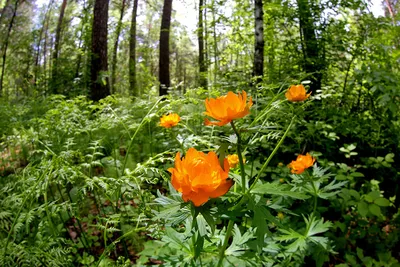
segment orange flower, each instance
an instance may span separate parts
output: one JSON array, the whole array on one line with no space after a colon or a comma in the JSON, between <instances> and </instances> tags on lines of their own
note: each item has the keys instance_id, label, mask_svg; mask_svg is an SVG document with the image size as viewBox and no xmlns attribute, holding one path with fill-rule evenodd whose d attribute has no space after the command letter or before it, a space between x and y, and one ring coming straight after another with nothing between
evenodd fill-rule
<instances>
[{"instance_id":1,"label":"orange flower","mask_svg":"<svg viewBox=\"0 0 400 267\"><path fill-rule=\"evenodd\" d=\"M217 120L217 121L210 122L206 117L205 122L206 125L215 125L222 126L226 124L231 122L232 120L241 118L249 114L249 110L253 103L251 96L248 103L246 103L247 95L245 91L242 91L242 94L238 93L237 95L230 91L227 95L213 99L213 98L205 100L206 111L205 114L206 115L213 118Z\"/></svg>"},{"instance_id":2,"label":"orange flower","mask_svg":"<svg viewBox=\"0 0 400 267\"><path fill-rule=\"evenodd\" d=\"M299 85L291 85L287 92L285 94L286 97L289 101L294 102L298 102L306 100L311 94L312 93L306 94L306 90L304 86L301 84Z\"/></svg>"},{"instance_id":3,"label":"orange flower","mask_svg":"<svg viewBox=\"0 0 400 267\"><path fill-rule=\"evenodd\" d=\"M304 170L310 167L314 164L315 160L308 152L306 155L298 155L297 159L289 164L289 167L292 169L291 172L296 174L300 174L304 172Z\"/></svg>"},{"instance_id":4,"label":"orange flower","mask_svg":"<svg viewBox=\"0 0 400 267\"><path fill-rule=\"evenodd\" d=\"M180 117L179 115L175 113L170 113L172 114L164 115L160 118L160 123L159 125L165 128L170 128L175 126L179 123L180 119Z\"/></svg>"},{"instance_id":5,"label":"orange flower","mask_svg":"<svg viewBox=\"0 0 400 267\"><path fill-rule=\"evenodd\" d=\"M229 164L227 159L224 159L224 170L220 165L219 160L215 152L209 152L207 155L202 152L197 151L195 148L190 148L187 152L185 157L180 158L180 153L178 152L175 159L175 167L167 169L171 174L171 183L176 190L182 193L182 197L185 202L192 201L195 206L199 206L207 202L209 198L216 198L222 196L229 190L233 183L232 180L227 180L229 172Z\"/></svg>"},{"instance_id":6,"label":"orange flower","mask_svg":"<svg viewBox=\"0 0 400 267\"><path fill-rule=\"evenodd\" d=\"M233 155L228 155L227 158L230 168L234 168L238 165L239 161L239 158L237 154L231 154ZM245 160L243 157L243 162L244 164Z\"/></svg>"}]
</instances>

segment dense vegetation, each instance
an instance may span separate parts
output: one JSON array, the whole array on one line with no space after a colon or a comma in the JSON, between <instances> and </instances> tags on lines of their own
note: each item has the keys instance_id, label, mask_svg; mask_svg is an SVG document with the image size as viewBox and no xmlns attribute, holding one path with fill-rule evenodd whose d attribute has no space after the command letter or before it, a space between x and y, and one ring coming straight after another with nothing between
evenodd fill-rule
<instances>
[{"instance_id":1,"label":"dense vegetation","mask_svg":"<svg viewBox=\"0 0 400 267\"><path fill-rule=\"evenodd\" d=\"M0 46L1 50L0 113L0 266L9 266L376 266L400 266L400 134L400 14L400 1L382 1L386 16L374 17L365 1L318 1L308 0L286 1L200 1L197 5L197 29L193 32L178 19L183 7L195 9L186 3L152 0L147 1L105 0L54 1L2 0L0 4Z\"/></svg>"}]
</instances>

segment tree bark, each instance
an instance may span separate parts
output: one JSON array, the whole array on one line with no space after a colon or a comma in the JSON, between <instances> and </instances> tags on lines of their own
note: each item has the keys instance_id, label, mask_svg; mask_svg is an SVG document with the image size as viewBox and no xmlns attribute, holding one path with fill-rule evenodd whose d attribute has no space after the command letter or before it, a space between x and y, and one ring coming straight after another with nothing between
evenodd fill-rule
<instances>
[{"instance_id":1,"label":"tree bark","mask_svg":"<svg viewBox=\"0 0 400 267\"><path fill-rule=\"evenodd\" d=\"M120 12L120 17L116 27L115 38L115 40L113 50L113 54L111 70L111 88L110 88L112 93L115 92L116 75L117 57L118 48L119 42L119 38L121 31L122 25L122 21L124 14L126 4L126 0L122 0L122 4Z\"/></svg>"},{"instance_id":2,"label":"tree bark","mask_svg":"<svg viewBox=\"0 0 400 267\"><path fill-rule=\"evenodd\" d=\"M255 0L254 12L255 20L255 47L254 54L253 73L253 77L256 77L256 82L257 84L262 81L264 64L264 39L263 16L263 4L262 0Z\"/></svg>"},{"instance_id":3,"label":"tree bark","mask_svg":"<svg viewBox=\"0 0 400 267\"><path fill-rule=\"evenodd\" d=\"M204 52L204 39L203 35L204 29L203 16L204 2L203 0L199 0L199 17L197 35L198 35L199 55L199 60L198 58L199 66L200 86L204 88L207 88L207 67L205 63Z\"/></svg>"},{"instance_id":4,"label":"tree bark","mask_svg":"<svg viewBox=\"0 0 400 267\"><path fill-rule=\"evenodd\" d=\"M170 54L169 45L170 27L172 7L172 0L164 0L163 12L162 17L160 33L160 46L159 69L159 80L160 84L159 93L160 96L168 94L168 89L170 86L170 74L169 67L170 63L169 52Z\"/></svg>"},{"instance_id":5,"label":"tree bark","mask_svg":"<svg viewBox=\"0 0 400 267\"><path fill-rule=\"evenodd\" d=\"M134 0L133 5L131 23L130 33L129 54L129 76L130 90L131 94L135 97L139 96L140 94L136 85L136 21L138 4L138 0Z\"/></svg>"},{"instance_id":6,"label":"tree bark","mask_svg":"<svg viewBox=\"0 0 400 267\"><path fill-rule=\"evenodd\" d=\"M4 42L4 46L2 46L3 53L2 54L2 69L0 79L0 96L2 96L3 88L4 77L6 64L6 58L9 41L12 29L15 19L19 2L19 0L16 0L14 4L14 8L12 17L9 24L6 36Z\"/></svg>"},{"instance_id":7,"label":"tree bark","mask_svg":"<svg viewBox=\"0 0 400 267\"><path fill-rule=\"evenodd\" d=\"M91 100L97 101L110 95L110 87L109 82L107 77L108 65L107 51L108 47L107 45L108 15L109 0L95 0L94 9L93 23L92 30L92 44L91 67Z\"/></svg>"},{"instance_id":8,"label":"tree bark","mask_svg":"<svg viewBox=\"0 0 400 267\"><path fill-rule=\"evenodd\" d=\"M59 90L59 85L58 72L57 67L58 69L58 62L57 62L59 54L60 46L61 33L62 29L62 25L64 17L65 10L67 5L67 0L63 0L63 1L60 8L60 13L56 29L56 34L54 47L53 56L52 78L51 81L52 91L54 94L61 93Z\"/></svg>"}]
</instances>

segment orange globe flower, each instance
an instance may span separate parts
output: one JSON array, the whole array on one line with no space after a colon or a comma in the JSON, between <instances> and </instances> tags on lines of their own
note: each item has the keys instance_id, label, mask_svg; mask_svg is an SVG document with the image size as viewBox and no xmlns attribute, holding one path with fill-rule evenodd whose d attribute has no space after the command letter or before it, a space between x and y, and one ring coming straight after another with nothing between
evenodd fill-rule
<instances>
[{"instance_id":1,"label":"orange globe flower","mask_svg":"<svg viewBox=\"0 0 400 267\"><path fill-rule=\"evenodd\" d=\"M229 164L227 159L224 159L224 170L220 165L219 160L215 152L209 152L207 155L202 152L197 151L195 148L190 148L187 152L185 157L180 158L180 152L177 153L175 160L175 167L167 169L171 174L171 183L176 190L182 193L182 197L185 202L192 201L195 206L199 206L207 202L209 198L216 198L222 196L229 190L233 183L232 180L227 180L229 172Z\"/></svg>"},{"instance_id":2,"label":"orange globe flower","mask_svg":"<svg viewBox=\"0 0 400 267\"><path fill-rule=\"evenodd\" d=\"M293 169L291 171L291 172L296 174L300 174L304 172L304 170L314 165L315 159L308 153L305 155L298 155L297 159L289 164L289 168Z\"/></svg>"},{"instance_id":3,"label":"orange globe flower","mask_svg":"<svg viewBox=\"0 0 400 267\"><path fill-rule=\"evenodd\" d=\"M160 123L159 125L165 128L170 128L175 126L179 123L180 119L180 117L179 115L175 113L170 113L172 114L164 115L160 118Z\"/></svg>"},{"instance_id":4,"label":"orange globe flower","mask_svg":"<svg viewBox=\"0 0 400 267\"><path fill-rule=\"evenodd\" d=\"M312 93L306 94L306 90L304 86L301 84L299 85L291 85L287 92L285 94L286 97L289 101L294 102L298 102L306 100L311 94Z\"/></svg>"},{"instance_id":5,"label":"orange globe flower","mask_svg":"<svg viewBox=\"0 0 400 267\"><path fill-rule=\"evenodd\" d=\"M228 155L227 158L230 168L235 168L239 163L239 158L237 154L231 154L233 155ZM243 163L245 162L245 158L243 158Z\"/></svg>"},{"instance_id":6,"label":"orange globe flower","mask_svg":"<svg viewBox=\"0 0 400 267\"><path fill-rule=\"evenodd\" d=\"M238 93L237 95L230 91L227 95L213 99L213 98L205 100L206 111L205 114L206 115L213 118L217 120L217 121L210 122L206 117L205 122L206 125L215 125L222 126L226 124L231 122L232 120L241 118L249 114L250 112L249 110L253 103L251 96L248 103L246 103L247 95L245 91L242 91L242 94Z\"/></svg>"}]
</instances>

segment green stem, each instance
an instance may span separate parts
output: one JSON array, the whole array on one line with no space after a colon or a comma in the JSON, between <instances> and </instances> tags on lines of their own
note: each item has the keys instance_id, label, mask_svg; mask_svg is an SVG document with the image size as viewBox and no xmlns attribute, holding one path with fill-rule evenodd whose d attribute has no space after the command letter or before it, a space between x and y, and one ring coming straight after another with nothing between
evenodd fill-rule
<instances>
[{"instance_id":1,"label":"green stem","mask_svg":"<svg viewBox=\"0 0 400 267\"><path fill-rule=\"evenodd\" d=\"M161 97L152 107L145 116L142 120L140 124L136 130L133 136L131 137L129 145L127 149L124 161L122 168L122 175L124 175L127 162L130 150L133 144L133 142L135 138L139 131L145 123L147 118L155 108L158 104L160 101L164 99L164 97Z\"/></svg>"},{"instance_id":2,"label":"green stem","mask_svg":"<svg viewBox=\"0 0 400 267\"><path fill-rule=\"evenodd\" d=\"M317 207L318 193L313 180L312 182L311 180L311 184L313 188L314 192L314 203L313 214L315 215Z\"/></svg>"},{"instance_id":3,"label":"green stem","mask_svg":"<svg viewBox=\"0 0 400 267\"><path fill-rule=\"evenodd\" d=\"M282 144L287 135L288 134L291 127L295 118L294 116L284 134L272 152L266 161L263 165L253 183L250 187L248 191L249 192L253 189L256 184L261 176L261 175L272 159L273 157L277 152L279 148Z\"/></svg>"},{"instance_id":4,"label":"green stem","mask_svg":"<svg viewBox=\"0 0 400 267\"><path fill-rule=\"evenodd\" d=\"M225 255L225 251L228 244L229 240L233 227L234 223L233 220L230 220L228 224L228 226L225 235L224 242L221 248L219 256L219 261L217 265L217 267L221 267L223 263L223 260Z\"/></svg>"},{"instance_id":5,"label":"green stem","mask_svg":"<svg viewBox=\"0 0 400 267\"><path fill-rule=\"evenodd\" d=\"M241 149L241 138L239 133L236 127L235 126L233 121L230 122L230 123L237 137L237 152L239 159L240 168L241 172L242 186L242 193L245 194L246 192L246 180L244 168L244 164Z\"/></svg>"}]
</instances>

